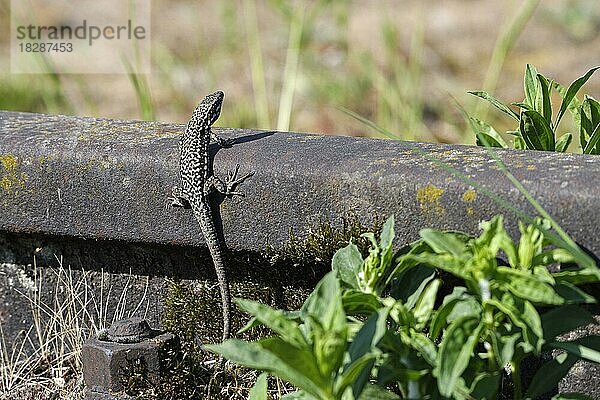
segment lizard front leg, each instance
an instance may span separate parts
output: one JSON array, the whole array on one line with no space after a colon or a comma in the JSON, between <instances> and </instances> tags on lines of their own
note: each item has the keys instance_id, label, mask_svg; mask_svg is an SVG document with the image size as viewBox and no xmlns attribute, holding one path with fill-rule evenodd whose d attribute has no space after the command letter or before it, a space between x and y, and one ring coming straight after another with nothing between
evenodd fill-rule
<instances>
[{"instance_id":1,"label":"lizard front leg","mask_svg":"<svg viewBox=\"0 0 600 400\"><path fill-rule=\"evenodd\" d=\"M236 195L244 197L244 193L235 190L236 187L242 183L248 178L253 175L254 175L254 171L252 171L242 177L238 178L239 164L237 164L233 172L229 171L227 179L224 182L220 179L213 175L206 181L204 191L206 195L213 189L222 194L229 197Z\"/></svg>"},{"instance_id":2,"label":"lizard front leg","mask_svg":"<svg viewBox=\"0 0 600 400\"><path fill-rule=\"evenodd\" d=\"M211 139L212 139L217 142L218 145L223 148L228 148L232 146L235 140L230 138L223 138L219 136L212 132L212 129L210 133Z\"/></svg>"}]
</instances>

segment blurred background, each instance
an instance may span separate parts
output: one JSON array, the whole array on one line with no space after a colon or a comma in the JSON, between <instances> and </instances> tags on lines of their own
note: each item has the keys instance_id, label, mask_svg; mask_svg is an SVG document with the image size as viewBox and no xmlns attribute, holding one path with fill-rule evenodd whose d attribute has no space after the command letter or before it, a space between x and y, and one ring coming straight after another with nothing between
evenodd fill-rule
<instances>
[{"instance_id":1,"label":"blurred background","mask_svg":"<svg viewBox=\"0 0 600 400\"><path fill-rule=\"evenodd\" d=\"M467 94L467 90L485 89L509 103L523 100L523 75L526 63L534 64L543 75L567 85L600 61L600 0L364 0L350 1L332 0L294 1L275 0L179 1L153 0L151 34L152 56L152 74L86 75L49 73L33 75L10 74L9 54L10 0L0 0L0 109L126 119L140 119L185 122L196 104L207 93L220 89L226 92L224 108L217 126L272 129L354 136L378 136L375 132L341 110L351 110L405 139L451 143L474 143L474 137L467 127L457 107L457 101L470 113L488 121L499 131L515 127L495 110L487 110L483 102ZM600 75L592 77L582 92L600 98ZM562 131L572 130L565 118Z\"/></svg>"}]
</instances>

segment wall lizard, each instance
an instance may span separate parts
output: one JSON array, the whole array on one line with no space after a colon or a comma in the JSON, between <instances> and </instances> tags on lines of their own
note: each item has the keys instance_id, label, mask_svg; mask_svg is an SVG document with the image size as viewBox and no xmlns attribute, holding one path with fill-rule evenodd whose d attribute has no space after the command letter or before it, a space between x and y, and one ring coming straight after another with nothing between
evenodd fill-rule
<instances>
[{"instance_id":1,"label":"wall lizard","mask_svg":"<svg viewBox=\"0 0 600 400\"><path fill-rule=\"evenodd\" d=\"M169 199L172 206L177 207L191 208L200 226L213 261L220 289L223 312L223 341L230 337L231 321L231 305L229 285L226 275L224 256L225 245L219 239L209 199L212 192L216 191L226 196L244 195L240 192L235 191L236 186L255 173L253 171L238 179L239 163L236 167L234 172L230 172L225 182L216 177L212 174L210 162L209 148L211 137L222 147L229 147L232 141L223 139L212 133L211 127L220 115L222 103L224 95L222 91L218 91L205 97L195 109L188 123L184 134L179 141L180 168L179 173L180 186L175 186Z\"/></svg>"}]
</instances>

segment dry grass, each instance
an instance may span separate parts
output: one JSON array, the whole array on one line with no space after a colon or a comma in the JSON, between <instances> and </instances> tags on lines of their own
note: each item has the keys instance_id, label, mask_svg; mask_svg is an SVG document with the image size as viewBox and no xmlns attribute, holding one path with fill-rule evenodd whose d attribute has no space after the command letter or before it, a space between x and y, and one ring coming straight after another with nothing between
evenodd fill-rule
<instances>
[{"instance_id":1,"label":"dry grass","mask_svg":"<svg viewBox=\"0 0 600 400\"><path fill-rule=\"evenodd\" d=\"M94 284L90 271L73 271L58 260L57 268L37 268L34 261L32 284L29 289L18 291L27 301L34 324L27 330L21 331L10 344L0 323L0 400L28 400L63 399L76 400L85 398L81 353L81 347L86 338L109 326L112 321L131 316L144 316L147 304L145 293L133 309L127 309L132 300L127 291L136 277L129 275L123 289L117 292L109 282L108 275L102 272L99 284ZM246 399L250 389L258 376L258 372L227 363L224 369L215 369L217 358L214 354L201 351L195 346L184 346L184 357L167 371L168 377L158 386L147 384L142 374L138 375L133 371L126 392L141 400L168 400L198 398L223 399ZM273 377L270 390L274 399L292 390L290 386ZM108 311L111 304L116 304L114 315L110 316ZM43 296L48 293L52 293L49 300Z\"/></svg>"},{"instance_id":2,"label":"dry grass","mask_svg":"<svg viewBox=\"0 0 600 400\"><path fill-rule=\"evenodd\" d=\"M133 276L129 276L124 290L116 295L103 272L97 288L92 282L91 273L86 271L76 271L63 267L62 260L57 259L59 267L42 269L37 267L34 261L33 278L33 286L28 290L18 291L28 302L33 322L29 330L22 332L9 344L0 324L0 399L76 399L83 398L83 389L81 347L86 338L109 325L112 321L134 315L144 315L143 305L145 301L145 294L132 311L126 311L127 289ZM117 302L115 314L109 320L108 313L108 305ZM53 293L49 300L43 296L48 293ZM48 282L54 282L54 286L49 286Z\"/></svg>"}]
</instances>

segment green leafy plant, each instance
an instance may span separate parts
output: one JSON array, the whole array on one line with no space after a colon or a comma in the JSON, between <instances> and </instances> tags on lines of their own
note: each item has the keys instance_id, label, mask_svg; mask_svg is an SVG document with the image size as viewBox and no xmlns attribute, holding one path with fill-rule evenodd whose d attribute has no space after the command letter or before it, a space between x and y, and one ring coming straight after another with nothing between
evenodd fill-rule
<instances>
[{"instance_id":1,"label":"green leafy plant","mask_svg":"<svg viewBox=\"0 0 600 400\"><path fill-rule=\"evenodd\" d=\"M394 223L393 216L384 225L378 241L374 234L364 234L371 242L370 254L364 259L355 244L351 243L336 253L332 262L332 271L322 279L299 311L287 312L246 300L236 300L239 307L255 316L245 329L261 324L270 328L276 335L253 343L233 339L207 348L243 365L270 373L288 381L301 390L283 397L309 399L416 398L497 399L505 370L510 371L514 399L534 398L551 390L578 359L600 362L600 337L592 336L567 342L557 339L561 334L592 322L592 316L576 304L596 302L594 298L575 285L600 281L600 271L594 266L578 267L569 247L551 246L546 233L550 228L549 222L539 219L530 225L520 224L521 238L515 243L504 228L502 216L498 216L481 224L482 233L476 238L459 232L445 232L429 229L421 230L421 239L393 253ZM559 348L564 354L545 363L529 383L523 384L520 378L521 365L524 357ZM254 399L266 398L264 376L251 393ZM444 274L451 275L460 282L450 290L444 287ZM561 263L561 268L550 273L549 267Z\"/></svg>"},{"instance_id":2,"label":"green leafy plant","mask_svg":"<svg viewBox=\"0 0 600 400\"><path fill-rule=\"evenodd\" d=\"M476 239L460 234L424 229L421 233L422 239L431 249L407 256L407 258L448 272L464 281L465 286L456 286L452 293L444 297L442 304L431 321L429 335L432 340L442 339L434 369L440 393L445 396L470 394L484 390L486 398L493 398L502 370L509 364L514 388L514 399L524 398L520 377L521 363L526 356L569 346L557 340L556 336L593 321L592 316L574 304L595 302L594 298L577 288L574 284L583 281L596 281L600 278L597 269L590 275L586 269L563 270L552 273L547 270L555 262L569 263L574 260L567 250L560 248L547 249L549 244L541 230L534 225L520 225L521 236L518 243L513 242L503 227L502 218L498 216L481 224L482 234ZM552 389L559 381L543 379L545 372L541 369L525 392L525 398L534 398ZM576 314L571 326L555 317ZM504 253L508 262L504 265L498 262L499 251ZM598 337L593 337L592 353L599 349ZM586 358L581 348L572 354L574 358ZM599 353L588 360L600 363ZM540 306L551 310L540 315ZM545 221L538 221L545 229L550 228ZM569 371L566 366L559 379Z\"/></svg>"},{"instance_id":3,"label":"green leafy plant","mask_svg":"<svg viewBox=\"0 0 600 400\"><path fill-rule=\"evenodd\" d=\"M573 137L572 133L566 133L558 138L557 129L563 117L567 111L571 113L576 125L579 129L580 138L583 154L600 154L600 147L598 143L600 136L600 104L591 97L586 95L584 101L580 102L576 96L582 87L599 67L592 68L584 75L577 79L566 89L562 85L547 78L538 72L533 65L527 63L524 79L524 92L525 96L524 101L510 104L520 108L520 113L516 112L509 106L485 91L468 91L473 95L486 100L496 108L513 119L518 123L518 129L506 132L514 137L513 144L516 149L523 149L565 152L569 146ZM490 125L474 117L466 115L470 126L476 136L477 144L492 147L508 147L507 143L497 131ZM563 99L554 119L551 99L553 90L557 91Z\"/></svg>"},{"instance_id":4,"label":"green leafy plant","mask_svg":"<svg viewBox=\"0 0 600 400\"><path fill-rule=\"evenodd\" d=\"M257 322L266 325L278 335L253 342L246 342L235 339L228 340L221 344L205 346L209 350L214 351L237 363L274 374L293 384L302 390L283 398L330 399L342 399L345 393L350 390L361 393L367 381L357 384L356 379L371 363L379 353L372 345L385 331L385 315L367 320L353 336L352 341L347 341L351 333L350 325L343 307L340 284L335 273L330 271L317 285L315 289L298 312L287 313L253 301L236 299L238 306L255 317L250 326Z\"/></svg>"}]
</instances>

